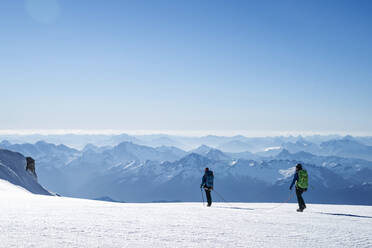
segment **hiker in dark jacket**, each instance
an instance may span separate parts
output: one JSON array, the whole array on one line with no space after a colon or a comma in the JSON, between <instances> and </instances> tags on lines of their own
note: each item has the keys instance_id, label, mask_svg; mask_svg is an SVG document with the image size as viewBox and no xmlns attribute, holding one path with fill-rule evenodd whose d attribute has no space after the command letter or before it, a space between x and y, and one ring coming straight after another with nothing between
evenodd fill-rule
<instances>
[{"instance_id":1,"label":"hiker in dark jacket","mask_svg":"<svg viewBox=\"0 0 372 248\"><path fill-rule=\"evenodd\" d=\"M302 195L306 190L307 192L308 182L308 178L307 171L303 169L301 164L297 164L296 167L296 171L294 175L294 177L289 189L292 190L294 184L296 184L296 193L298 201L299 207L300 208L296 210L299 212L303 212L303 211L306 207L306 205L302 196Z\"/></svg>"},{"instance_id":2,"label":"hiker in dark jacket","mask_svg":"<svg viewBox=\"0 0 372 248\"><path fill-rule=\"evenodd\" d=\"M201 182L200 188L202 188L203 187L205 191L208 204L207 206L210 207L212 203L211 192L213 189L213 183L214 177L213 173L209 168L205 168L205 172L202 179L202 184Z\"/></svg>"}]
</instances>

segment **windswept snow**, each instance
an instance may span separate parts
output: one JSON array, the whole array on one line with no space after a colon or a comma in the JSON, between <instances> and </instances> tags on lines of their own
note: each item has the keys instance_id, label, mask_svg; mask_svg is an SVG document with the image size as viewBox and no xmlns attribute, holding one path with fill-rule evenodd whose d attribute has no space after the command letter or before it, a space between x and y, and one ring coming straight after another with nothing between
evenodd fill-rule
<instances>
[{"instance_id":1,"label":"windswept snow","mask_svg":"<svg viewBox=\"0 0 372 248\"><path fill-rule=\"evenodd\" d=\"M309 204L305 213L296 213L296 204L222 203L216 203L210 208L203 207L202 203L166 203L138 204L116 203L39 195L35 195L0 179L0 247L157 247L285 247L372 247L372 241L372 207L362 206L320 205Z\"/></svg>"},{"instance_id":2,"label":"windswept snow","mask_svg":"<svg viewBox=\"0 0 372 248\"><path fill-rule=\"evenodd\" d=\"M279 150L283 147L277 146L275 147L268 147L263 150L266 152L275 150Z\"/></svg>"},{"instance_id":3,"label":"windswept snow","mask_svg":"<svg viewBox=\"0 0 372 248\"><path fill-rule=\"evenodd\" d=\"M283 175L284 178L287 178L293 176L293 175L295 171L295 167L291 167L293 168L279 170L279 172L282 176Z\"/></svg>"}]
</instances>

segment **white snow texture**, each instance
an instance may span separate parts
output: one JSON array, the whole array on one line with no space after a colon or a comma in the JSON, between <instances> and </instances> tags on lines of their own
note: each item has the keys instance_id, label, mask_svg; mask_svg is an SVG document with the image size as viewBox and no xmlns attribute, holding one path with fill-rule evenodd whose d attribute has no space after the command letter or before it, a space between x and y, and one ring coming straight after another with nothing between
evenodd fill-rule
<instances>
[{"instance_id":1,"label":"white snow texture","mask_svg":"<svg viewBox=\"0 0 372 248\"><path fill-rule=\"evenodd\" d=\"M296 213L296 204L260 203L214 203L211 208L203 207L203 203L152 203L146 204L118 203L40 195L33 194L4 180L0 180L0 247L158 247L271 247L312 247L372 247L372 206L323 205L309 204L304 213Z\"/></svg>"}]
</instances>

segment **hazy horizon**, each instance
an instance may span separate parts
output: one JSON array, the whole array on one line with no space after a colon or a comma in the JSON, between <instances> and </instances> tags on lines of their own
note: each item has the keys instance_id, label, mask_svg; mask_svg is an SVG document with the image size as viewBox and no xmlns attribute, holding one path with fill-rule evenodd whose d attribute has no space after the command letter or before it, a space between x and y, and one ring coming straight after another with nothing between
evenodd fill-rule
<instances>
[{"instance_id":1,"label":"hazy horizon","mask_svg":"<svg viewBox=\"0 0 372 248\"><path fill-rule=\"evenodd\" d=\"M224 136L228 137L239 136L239 135L247 137L261 137L292 136L346 136L350 135L351 136L367 137L372 136L372 133L344 132L318 132L284 131L252 131L238 130L240 131L232 130L215 130L211 131L203 130L115 130L111 129L101 130L89 130L67 129L57 129L35 130L28 129L16 130L12 129L4 130L0 130L0 135L18 135L22 136L33 135L46 135L44 136L53 135L119 135L124 134L136 136L147 135L161 135L194 137L211 136Z\"/></svg>"}]
</instances>

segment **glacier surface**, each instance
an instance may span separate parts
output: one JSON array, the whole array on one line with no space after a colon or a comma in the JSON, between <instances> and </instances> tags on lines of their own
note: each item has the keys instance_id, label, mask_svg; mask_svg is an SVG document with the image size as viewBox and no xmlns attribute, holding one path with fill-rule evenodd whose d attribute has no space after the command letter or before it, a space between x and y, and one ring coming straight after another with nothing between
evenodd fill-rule
<instances>
[{"instance_id":1,"label":"glacier surface","mask_svg":"<svg viewBox=\"0 0 372 248\"><path fill-rule=\"evenodd\" d=\"M260 203L216 203L210 208L203 207L203 203L117 203L33 194L22 188L0 179L0 247L158 247L287 247L372 247L372 206L324 205L310 204L304 213L296 213L296 204Z\"/></svg>"}]
</instances>

